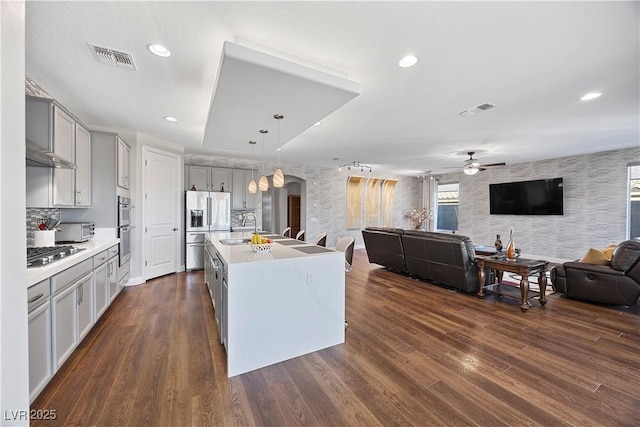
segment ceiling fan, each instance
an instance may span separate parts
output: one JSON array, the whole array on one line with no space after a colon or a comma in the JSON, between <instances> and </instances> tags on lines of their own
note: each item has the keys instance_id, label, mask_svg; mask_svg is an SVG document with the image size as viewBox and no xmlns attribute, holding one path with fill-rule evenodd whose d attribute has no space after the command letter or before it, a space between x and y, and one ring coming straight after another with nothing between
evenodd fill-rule
<instances>
[{"instance_id":1,"label":"ceiling fan","mask_svg":"<svg viewBox=\"0 0 640 427\"><path fill-rule=\"evenodd\" d=\"M480 171L484 171L488 167L503 166L507 164L503 162L499 163L484 164L480 164L480 162L478 159L474 159L473 156L476 152L471 151L466 153L469 155L469 159L466 159L462 168L463 172L468 175L473 175ZM460 169L460 167L452 167L456 169Z\"/></svg>"}]
</instances>

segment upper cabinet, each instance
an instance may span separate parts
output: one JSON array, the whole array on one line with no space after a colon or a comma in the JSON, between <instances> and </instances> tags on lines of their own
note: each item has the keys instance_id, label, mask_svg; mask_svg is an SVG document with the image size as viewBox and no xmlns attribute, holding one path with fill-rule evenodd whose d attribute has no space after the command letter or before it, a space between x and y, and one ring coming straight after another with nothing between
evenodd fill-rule
<instances>
[{"instance_id":1,"label":"upper cabinet","mask_svg":"<svg viewBox=\"0 0 640 427\"><path fill-rule=\"evenodd\" d=\"M77 169L46 168L33 166L27 167L26 181L27 187L27 207L86 207L91 205L91 136L87 129L75 118L52 100L32 97L28 96L26 100L26 138L43 148L77 165Z\"/></svg>"},{"instance_id":2,"label":"upper cabinet","mask_svg":"<svg viewBox=\"0 0 640 427\"><path fill-rule=\"evenodd\" d=\"M248 192L248 185L252 178L252 171L248 170L244 170L234 169L233 172L232 206L233 209L256 209L256 195Z\"/></svg>"},{"instance_id":3,"label":"upper cabinet","mask_svg":"<svg viewBox=\"0 0 640 427\"><path fill-rule=\"evenodd\" d=\"M130 165L129 157L130 151L130 147L126 143L126 142L119 137L117 137L118 144L117 151L117 185L122 188L129 189L130 187L130 181L129 177Z\"/></svg>"},{"instance_id":4,"label":"upper cabinet","mask_svg":"<svg viewBox=\"0 0 640 427\"><path fill-rule=\"evenodd\" d=\"M199 191L224 191L229 192L232 188L232 176L231 169L205 166L186 165L186 170L185 189L190 190L194 188Z\"/></svg>"}]
</instances>

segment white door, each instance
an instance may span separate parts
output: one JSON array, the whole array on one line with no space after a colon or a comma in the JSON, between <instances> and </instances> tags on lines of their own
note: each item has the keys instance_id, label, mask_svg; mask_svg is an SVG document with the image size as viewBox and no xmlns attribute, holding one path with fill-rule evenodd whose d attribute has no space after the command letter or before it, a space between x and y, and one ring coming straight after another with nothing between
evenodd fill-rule
<instances>
[{"instance_id":1,"label":"white door","mask_svg":"<svg viewBox=\"0 0 640 427\"><path fill-rule=\"evenodd\" d=\"M144 196L145 256L145 280L172 273L177 271L178 264L179 220L181 187L178 173L180 159L178 155L155 149L145 148L144 153Z\"/></svg>"}]
</instances>

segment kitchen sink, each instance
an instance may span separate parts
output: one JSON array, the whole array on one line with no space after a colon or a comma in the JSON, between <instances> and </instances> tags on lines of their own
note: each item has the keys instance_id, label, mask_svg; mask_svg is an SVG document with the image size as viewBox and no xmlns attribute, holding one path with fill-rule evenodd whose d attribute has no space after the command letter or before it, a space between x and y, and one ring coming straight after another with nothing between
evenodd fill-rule
<instances>
[{"instance_id":1,"label":"kitchen sink","mask_svg":"<svg viewBox=\"0 0 640 427\"><path fill-rule=\"evenodd\" d=\"M243 239L235 239L231 238L233 239L221 239L220 242L221 243L225 245L242 245L247 244L249 243L251 239L247 238Z\"/></svg>"}]
</instances>

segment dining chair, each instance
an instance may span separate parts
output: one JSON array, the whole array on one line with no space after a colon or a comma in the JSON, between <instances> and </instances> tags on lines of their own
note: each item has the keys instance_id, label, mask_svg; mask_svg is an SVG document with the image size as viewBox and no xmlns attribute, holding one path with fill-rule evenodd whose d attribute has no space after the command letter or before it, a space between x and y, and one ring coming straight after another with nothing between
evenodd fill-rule
<instances>
[{"instance_id":1,"label":"dining chair","mask_svg":"<svg viewBox=\"0 0 640 427\"><path fill-rule=\"evenodd\" d=\"M324 232L317 237L315 241L315 245L319 246L326 247L327 234L328 233Z\"/></svg>"}]
</instances>

